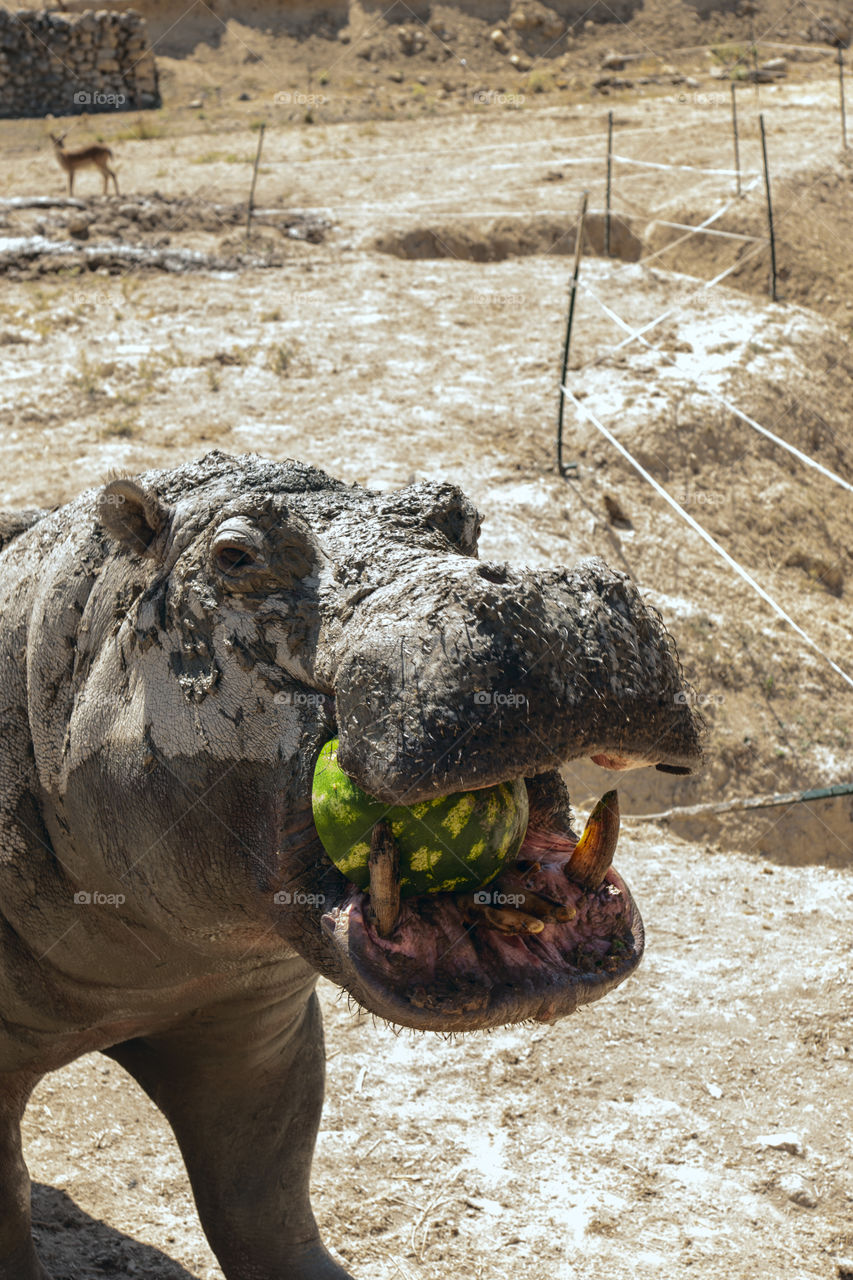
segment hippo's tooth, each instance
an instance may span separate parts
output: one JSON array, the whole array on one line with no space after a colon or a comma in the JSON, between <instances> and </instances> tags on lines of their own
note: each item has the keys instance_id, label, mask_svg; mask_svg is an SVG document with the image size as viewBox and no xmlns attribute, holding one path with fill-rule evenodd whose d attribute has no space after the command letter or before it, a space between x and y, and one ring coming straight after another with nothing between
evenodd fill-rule
<instances>
[{"instance_id":1,"label":"hippo's tooth","mask_svg":"<svg viewBox=\"0 0 853 1280\"><path fill-rule=\"evenodd\" d=\"M502 932L510 934L518 934L522 933L535 934L544 931L545 924L543 920L514 908L503 908L487 906L484 910L484 916L488 923Z\"/></svg>"},{"instance_id":2,"label":"hippo's tooth","mask_svg":"<svg viewBox=\"0 0 853 1280\"><path fill-rule=\"evenodd\" d=\"M400 890L399 853L389 823L381 820L373 826L369 859L370 895L370 912L376 932L386 939L393 932L400 910Z\"/></svg>"},{"instance_id":3,"label":"hippo's tooth","mask_svg":"<svg viewBox=\"0 0 853 1280\"><path fill-rule=\"evenodd\" d=\"M596 805L588 819L582 835L565 869L566 876L586 890L594 890L600 887L612 863L616 848L620 822L617 790L606 793Z\"/></svg>"},{"instance_id":4,"label":"hippo's tooth","mask_svg":"<svg viewBox=\"0 0 853 1280\"><path fill-rule=\"evenodd\" d=\"M546 922L558 922L562 923L572 920L577 914L576 909L543 896L525 888L524 890L522 908L524 912L532 915Z\"/></svg>"},{"instance_id":5,"label":"hippo's tooth","mask_svg":"<svg viewBox=\"0 0 853 1280\"><path fill-rule=\"evenodd\" d=\"M534 934L542 932L545 926L545 920L534 915L511 906L507 907L491 906L489 900L492 895L489 890L456 895L456 902L466 919L494 928L506 934Z\"/></svg>"}]
</instances>

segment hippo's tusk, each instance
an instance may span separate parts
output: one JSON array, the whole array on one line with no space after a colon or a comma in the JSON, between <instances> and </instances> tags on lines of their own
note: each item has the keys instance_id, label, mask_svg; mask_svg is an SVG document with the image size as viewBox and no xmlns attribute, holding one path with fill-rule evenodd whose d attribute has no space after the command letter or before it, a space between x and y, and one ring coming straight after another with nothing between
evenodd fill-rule
<instances>
[{"instance_id":1,"label":"hippo's tusk","mask_svg":"<svg viewBox=\"0 0 853 1280\"><path fill-rule=\"evenodd\" d=\"M565 869L566 876L586 890L594 890L600 887L613 860L617 843L620 821L617 790L613 790L606 793L596 805L589 817L583 832Z\"/></svg>"},{"instance_id":2,"label":"hippo's tusk","mask_svg":"<svg viewBox=\"0 0 853 1280\"><path fill-rule=\"evenodd\" d=\"M389 937L393 931L400 911L400 891L399 852L388 821L379 820L372 829L369 860L370 894L370 912L376 932L383 938Z\"/></svg>"}]
</instances>

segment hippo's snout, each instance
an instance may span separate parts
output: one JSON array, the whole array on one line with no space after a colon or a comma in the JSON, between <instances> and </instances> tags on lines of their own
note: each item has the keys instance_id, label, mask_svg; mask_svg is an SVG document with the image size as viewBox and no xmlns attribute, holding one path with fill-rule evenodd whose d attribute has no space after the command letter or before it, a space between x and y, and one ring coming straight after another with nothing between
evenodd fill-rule
<instances>
[{"instance_id":1,"label":"hippo's snout","mask_svg":"<svg viewBox=\"0 0 853 1280\"><path fill-rule=\"evenodd\" d=\"M630 579L593 559L572 570L539 573L447 557L419 564L415 570L373 593L360 607L335 676L340 765L370 793L390 803L412 803L442 793L485 786L551 769L572 758L592 756L607 764L649 763L688 773L700 759L699 732L689 706L671 640L657 614L644 605Z\"/></svg>"}]
</instances>

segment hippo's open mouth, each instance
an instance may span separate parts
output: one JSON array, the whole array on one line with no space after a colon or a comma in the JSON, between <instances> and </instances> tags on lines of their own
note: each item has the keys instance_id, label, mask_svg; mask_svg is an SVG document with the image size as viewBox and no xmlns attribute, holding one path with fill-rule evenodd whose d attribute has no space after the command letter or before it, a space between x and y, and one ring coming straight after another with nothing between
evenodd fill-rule
<instances>
[{"instance_id":1,"label":"hippo's open mouth","mask_svg":"<svg viewBox=\"0 0 853 1280\"><path fill-rule=\"evenodd\" d=\"M323 913L321 924L346 972L346 986L366 1007L398 1024L434 1030L466 1029L526 1020L552 1021L607 993L631 974L641 959L645 940L641 917L621 876L609 865L615 846L618 816L614 792L597 806L580 841L569 825L568 795L558 773L528 780L531 808L527 833L516 859L478 893L432 893L404 899L386 927L380 926L370 892L348 883L341 901Z\"/></svg>"}]
</instances>

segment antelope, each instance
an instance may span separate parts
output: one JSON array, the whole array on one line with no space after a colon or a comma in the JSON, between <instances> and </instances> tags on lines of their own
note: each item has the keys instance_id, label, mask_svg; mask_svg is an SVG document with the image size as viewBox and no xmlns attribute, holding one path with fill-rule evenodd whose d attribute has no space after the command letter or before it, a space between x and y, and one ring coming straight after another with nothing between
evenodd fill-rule
<instances>
[{"instance_id":1,"label":"antelope","mask_svg":"<svg viewBox=\"0 0 853 1280\"><path fill-rule=\"evenodd\" d=\"M114 170L110 167L109 162L112 158L111 148L98 144L72 150L64 149L63 144L66 133L57 136L50 133L50 138L54 146L56 156L59 163L68 176L68 195L73 195L74 176L77 170L87 167L99 168L104 183L103 194L107 194L110 177L112 179L116 194L120 194Z\"/></svg>"}]
</instances>

